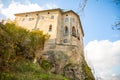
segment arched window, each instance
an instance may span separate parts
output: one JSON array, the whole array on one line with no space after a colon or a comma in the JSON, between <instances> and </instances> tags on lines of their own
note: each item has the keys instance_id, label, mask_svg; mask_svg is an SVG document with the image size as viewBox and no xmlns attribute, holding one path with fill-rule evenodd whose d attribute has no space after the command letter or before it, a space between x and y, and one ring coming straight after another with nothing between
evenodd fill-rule
<instances>
[{"instance_id":1,"label":"arched window","mask_svg":"<svg viewBox=\"0 0 120 80\"><path fill-rule=\"evenodd\" d=\"M65 26L65 36L68 36L68 28L69 27Z\"/></svg>"},{"instance_id":2,"label":"arched window","mask_svg":"<svg viewBox=\"0 0 120 80\"><path fill-rule=\"evenodd\" d=\"M49 32L53 31L52 30L52 25L50 25L49 28Z\"/></svg>"},{"instance_id":3,"label":"arched window","mask_svg":"<svg viewBox=\"0 0 120 80\"><path fill-rule=\"evenodd\" d=\"M72 28L72 36L75 36L76 38L76 31L74 25Z\"/></svg>"},{"instance_id":4,"label":"arched window","mask_svg":"<svg viewBox=\"0 0 120 80\"><path fill-rule=\"evenodd\" d=\"M80 37L80 35L78 31L78 28L77 31L77 37L79 41L80 39L79 35Z\"/></svg>"},{"instance_id":5,"label":"arched window","mask_svg":"<svg viewBox=\"0 0 120 80\"><path fill-rule=\"evenodd\" d=\"M78 29L77 28L77 38L79 35Z\"/></svg>"}]
</instances>

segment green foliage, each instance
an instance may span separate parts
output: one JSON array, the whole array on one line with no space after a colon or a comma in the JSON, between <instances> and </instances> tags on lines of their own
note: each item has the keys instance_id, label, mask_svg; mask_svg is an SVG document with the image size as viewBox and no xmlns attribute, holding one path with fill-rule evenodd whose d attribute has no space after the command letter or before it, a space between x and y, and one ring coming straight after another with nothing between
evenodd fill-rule
<instances>
[{"instance_id":1,"label":"green foliage","mask_svg":"<svg viewBox=\"0 0 120 80\"><path fill-rule=\"evenodd\" d=\"M84 61L82 64L82 69L84 73L85 71L86 78L85 76L85 80L95 80L90 68L88 66L86 62Z\"/></svg>"},{"instance_id":2,"label":"green foliage","mask_svg":"<svg viewBox=\"0 0 120 80\"><path fill-rule=\"evenodd\" d=\"M60 75L57 75L48 73L44 70L42 70L44 69L40 67L39 64L34 64L32 63L28 60L24 59L24 60L17 61L15 62L10 66L12 70L8 72L4 72L0 73L0 80L68 80L66 78Z\"/></svg>"},{"instance_id":3,"label":"green foliage","mask_svg":"<svg viewBox=\"0 0 120 80\"><path fill-rule=\"evenodd\" d=\"M53 65L51 64L53 63L51 63L46 60L42 60L41 62L42 62L40 65L43 69L47 71L51 69Z\"/></svg>"},{"instance_id":4,"label":"green foliage","mask_svg":"<svg viewBox=\"0 0 120 80\"><path fill-rule=\"evenodd\" d=\"M45 41L48 39L48 35L47 34L43 34L42 31L31 31L31 32L12 23L13 24L8 23L4 25L2 24L0 24L0 70L3 71L4 71L6 67L10 67L8 66L10 63L14 63L16 60L20 59L20 57L26 58L30 60L32 60L35 56L35 54L36 50L40 49L42 50L44 46Z\"/></svg>"},{"instance_id":5,"label":"green foliage","mask_svg":"<svg viewBox=\"0 0 120 80\"><path fill-rule=\"evenodd\" d=\"M16 24L10 23L12 24L8 23L5 25L0 24L0 80L67 80L66 78L60 75L51 74L47 72L45 71L47 71L52 67L50 62L44 61L42 62L42 66L39 66L39 64L34 64L30 61L34 59L37 50L43 50L45 41L49 38L48 34L43 34L43 32L41 31L30 31L15 25Z\"/></svg>"},{"instance_id":6,"label":"green foliage","mask_svg":"<svg viewBox=\"0 0 120 80\"><path fill-rule=\"evenodd\" d=\"M22 57L25 58L30 59L28 60L33 60L35 56L37 50L43 50L45 41L49 38L48 34L43 34L43 32L41 31L30 31L18 26L17 26L13 23L8 23L4 25L2 24L0 24L0 65L1 69L5 70L3 69L8 66L10 66L7 64L13 62L13 63L17 60Z\"/></svg>"}]
</instances>

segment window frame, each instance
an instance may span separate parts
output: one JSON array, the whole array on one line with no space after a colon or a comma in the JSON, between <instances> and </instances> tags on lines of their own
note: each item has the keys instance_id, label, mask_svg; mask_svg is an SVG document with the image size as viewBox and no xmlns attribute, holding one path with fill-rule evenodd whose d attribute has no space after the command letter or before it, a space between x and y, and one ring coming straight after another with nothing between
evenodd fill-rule
<instances>
[{"instance_id":1,"label":"window frame","mask_svg":"<svg viewBox=\"0 0 120 80\"><path fill-rule=\"evenodd\" d=\"M54 16L52 14L51 19L54 19Z\"/></svg>"},{"instance_id":2,"label":"window frame","mask_svg":"<svg viewBox=\"0 0 120 80\"><path fill-rule=\"evenodd\" d=\"M65 36L68 36L69 35L69 31L67 26L65 26L65 28L64 32Z\"/></svg>"},{"instance_id":3,"label":"window frame","mask_svg":"<svg viewBox=\"0 0 120 80\"><path fill-rule=\"evenodd\" d=\"M50 25L49 28L49 32L52 32L52 25Z\"/></svg>"}]
</instances>

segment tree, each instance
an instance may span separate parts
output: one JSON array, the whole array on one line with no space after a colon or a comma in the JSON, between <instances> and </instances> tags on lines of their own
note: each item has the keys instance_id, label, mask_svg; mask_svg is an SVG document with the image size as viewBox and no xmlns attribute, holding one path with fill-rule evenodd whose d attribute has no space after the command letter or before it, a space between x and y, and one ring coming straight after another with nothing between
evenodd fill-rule
<instances>
[{"instance_id":1,"label":"tree","mask_svg":"<svg viewBox=\"0 0 120 80\"><path fill-rule=\"evenodd\" d=\"M115 20L115 23L112 28L114 30L120 30L120 18L119 16L116 22ZM118 5L120 4L120 0L114 0L114 4L115 2L117 6Z\"/></svg>"},{"instance_id":2,"label":"tree","mask_svg":"<svg viewBox=\"0 0 120 80\"><path fill-rule=\"evenodd\" d=\"M112 28L114 30L120 30L120 17L118 20L117 18L117 22L116 20Z\"/></svg>"},{"instance_id":3,"label":"tree","mask_svg":"<svg viewBox=\"0 0 120 80\"><path fill-rule=\"evenodd\" d=\"M43 34L43 32L41 31L30 31L18 26L13 23L6 23L5 25L1 24L0 25L0 67L2 66L3 69L4 67L3 65L13 62L19 59L20 58L25 58L31 60L33 60L36 54L35 54L37 50L43 50L45 41L49 38L48 34Z\"/></svg>"}]
</instances>

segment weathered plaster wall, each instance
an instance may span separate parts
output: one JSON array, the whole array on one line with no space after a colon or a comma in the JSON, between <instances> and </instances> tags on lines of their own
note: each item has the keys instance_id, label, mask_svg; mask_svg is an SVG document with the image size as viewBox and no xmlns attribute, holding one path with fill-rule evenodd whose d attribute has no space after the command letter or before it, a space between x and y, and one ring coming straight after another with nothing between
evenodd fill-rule
<instances>
[{"instance_id":1,"label":"weathered plaster wall","mask_svg":"<svg viewBox=\"0 0 120 80\"><path fill-rule=\"evenodd\" d=\"M48 33L50 35L50 39L45 43L45 45L44 49L47 50L55 49L57 50L61 50L65 51L68 55L71 53L73 55L71 52L72 51L74 51L73 47L76 46L76 48L75 49L78 54L79 55L79 53L83 54L83 35L81 27L80 22L78 15L77 15L74 13L70 11L68 12L62 12L58 10L46 10L48 11L37 12L23 13L25 14L16 15L16 22L18 25L28 29L31 30L35 29L43 31L44 33ZM73 36L72 33L72 27L75 27L76 35L77 36ZM65 26L66 27L68 28L68 32L66 36L65 30ZM50 24L52 27L52 31L49 31ZM53 18L50 17L54 16L53 17ZM81 56L77 56L79 57Z\"/></svg>"}]
</instances>

